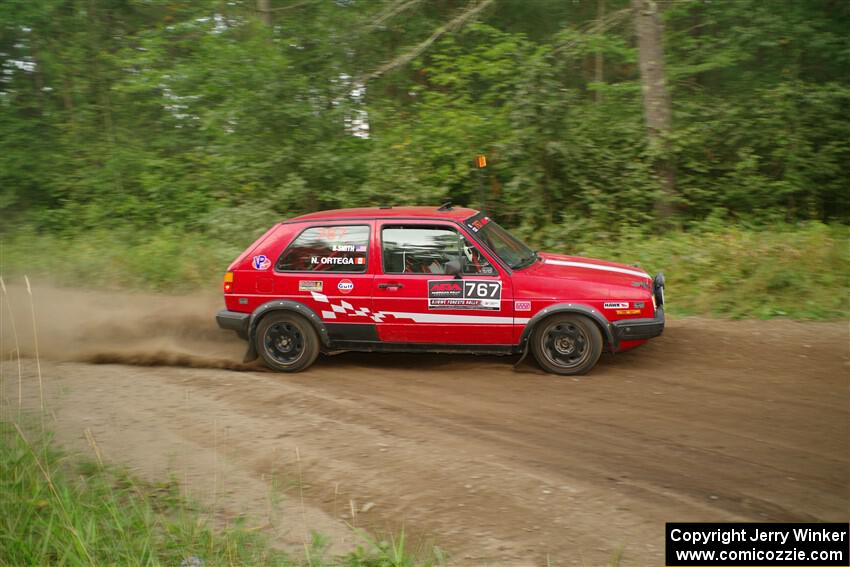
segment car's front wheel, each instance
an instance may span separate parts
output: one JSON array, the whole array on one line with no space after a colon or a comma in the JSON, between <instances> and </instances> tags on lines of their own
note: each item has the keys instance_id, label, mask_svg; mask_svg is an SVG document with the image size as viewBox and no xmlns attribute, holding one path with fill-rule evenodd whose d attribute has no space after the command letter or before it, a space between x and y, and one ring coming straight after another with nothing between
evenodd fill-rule
<instances>
[{"instance_id":1,"label":"car's front wheel","mask_svg":"<svg viewBox=\"0 0 850 567\"><path fill-rule=\"evenodd\" d=\"M311 324L304 318L296 314L279 312L266 315L259 323L255 337L256 343L256 349L266 364L272 369L285 372L296 372L306 369L316 360L320 349L317 333Z\"/></svg>"},{"instance_id":2,"label":"car's front wheel","mask_svg":"<svg viewBox=\"0 0 850 567\"><path fill-rule=\"evenodd\" d=\"M586 317L574 314L552 315L537 325L531 339L531 349L540 366L548 372L561 375L578 375L585 374L593 368L601 355L603 344L602 334L597 326Z\"/></svg>"}]
</instances>

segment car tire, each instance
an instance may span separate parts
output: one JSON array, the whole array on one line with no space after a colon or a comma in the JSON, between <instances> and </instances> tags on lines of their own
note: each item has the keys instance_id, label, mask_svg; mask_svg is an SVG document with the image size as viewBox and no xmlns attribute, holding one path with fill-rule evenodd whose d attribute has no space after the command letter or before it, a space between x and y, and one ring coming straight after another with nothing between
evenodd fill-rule
<instances>
[{"instance_id":1,"label":"car tire","mask_svg":"<svg viewBox=\"0 0 850 567\"><path fill-rule=\"evenodd\" d=\"M531 349L539 365L547 372L560 375L582 375L590 371L596 364L601 355L603 347L602 334L596 324L586 317L574 314L552 315L537 324L531 338Z\"/></svg>"},{"instance_id":2,"label":"car tire","mask_svg":"<svg viewBox=\"0 0 850 567\"><path fill-rule=\"evenodd\" d=\"M317 358L320 348L318 336L312 324L304 318L297 314L282 312L277 312L269 314L262 318L258 325L255 337L255 346L258 353L268 367L274 370L285 372L299 372L311 366Z\"/></svg>"}]
</instances>

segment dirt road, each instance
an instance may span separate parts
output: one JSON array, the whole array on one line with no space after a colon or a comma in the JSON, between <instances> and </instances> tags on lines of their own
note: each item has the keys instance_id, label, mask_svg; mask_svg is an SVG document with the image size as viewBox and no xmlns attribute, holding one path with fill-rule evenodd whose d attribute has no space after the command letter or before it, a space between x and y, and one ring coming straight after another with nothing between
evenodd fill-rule
<instances>
[{"instance_id":1,"label":"dirt road","mask_svg":"<svg viewBox=\"0 0 850 567\"><path fill-rule=\"evenodd\" d=\"M323 358L305 374L281 375L244 368L239 362L243 343L211 327L216 299L76 295L72 292L42 292L36 300L46 408L60 442L91 455L84 431L89 430L106 459L125 464L154 479L172 475L228 522L241 513L283 545L298 545L311 527L328 534L338 552L356 540L347 524L382 533L404 532L417 543L439 544L457 565L604 565L621 558L621 565L662 565L665 521L847 521L850 514L850 410L847 323L733 322L690 318L670 321L664 336L633 352L603 358L591 377L559 379L541 373L532 362L513 370L514 358L455 356L346 354ZM18 369L9 356L11 341L7 315L4 347L2 409L8 416L17 410ZM35 362L25 359L22 394L26 407L40 405ZM25 301L12 301L22 350L29 353Z\"/></svg>"}]
</instances>

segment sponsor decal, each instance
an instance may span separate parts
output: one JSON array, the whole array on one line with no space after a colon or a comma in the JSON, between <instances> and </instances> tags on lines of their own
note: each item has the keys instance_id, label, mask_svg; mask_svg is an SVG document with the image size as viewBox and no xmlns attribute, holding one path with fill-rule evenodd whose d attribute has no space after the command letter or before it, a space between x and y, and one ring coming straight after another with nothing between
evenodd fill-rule
<instances>
[{"instance_id":1,"label":"sponsor decal","mask_svg":"<svg viewBox=\"0 0 850 567\"><path fill-rule=\"evenodd\" d=\"M489 280L485 281L462 279L428 281L428 309L492 310L500 310L502 282Z\"/></svg>"},{"instance_id":2,"label":"sponsor decal","mask_svg":"<svg viewBox=\"0 0 850 567\"><path fill-rule=\"evenodd\" d=\"M347 279L343 279L338 283L337 288L341 293L346 294L350 293L354 288L354 284L351 280Z\"/></svg>"},{"instance_id":3,"label":"sponsor decal","mask_svg":"<svg viewBox=\"0 0 850 567\"><path fill-rule=\"evenodd\" d=\"M484 217L467 224L467 225L473 232L477 232L489 223L489 217Z\"/></svg>"},{"instance_id":4,"label":"sponsor decal","mask_svg":"<svg viewBox=\"0 0 850 567\"><path fill-rule=\"evenodd\" d=\"M468 315L433 313L418 313L385 311L371 312L368 307L357 307L344 300L334 303L325 295L314 291L311 296L320 306L319 310L322 318L326 320L334 320L340 318L367 319L381 324L385 319L396 320L409 320L415 323L471 324L509 324L526 325L530 319L516 317L492 315Z\"/></svg>"},{"instance_id":5,"label":"sponsor decal","mask_svg":"<svg viewBox=\"0 0 850 567\"><path fill-rule=\"evenodd\" d=\"M531 311L531 301L514 301L514 309L517 311Z\"/></svg>"},{"instance_id":6,"label":"sponsor decal","mask_svg":"<svg viewBox=\"0 0 850 567\"><path fill-rule=\"evenodd\" d=\"M266 255L258 255L253 257L252 261L252 265L254 269L259 270L267 270L271 266L271 262Z\"/></svg>"},{"instance_id":7,"label":"sponsor decal","mask_svg":"<svg viewBox=\"0 0 850 567\"><path fill-rule=\"evenodd\" d=\"M337 265L355 265L355 258L342 256L324 257L311 256L310 264Z\"/></svg>"},{"instance_id":8,"label":"sponsor decal","mask_svg":"<svg viewBox=\"0 0 850 567\"><path fill-rule=\"evenodd\" d=\"M450 280L448 281L429 281L428 286L429 298L463 298L463 287L461 284L461 280Z\"/></svg>"},{"instance_id":9,"label":"sponsor decal","mask_svg":"<svg viewBox=\"0 0 850 567\"><path fill-rule=\"evenodd\" d=\"M643 309L645 306L645 302L634 302L633 305L634 308L639 309Z\"/></svg>"},{"instance_id":10,"label":"sponsor decal","mask_svg":"<svg viewBox=\"0 0 850 567\"><path fill-rule=\"evenodd\" d=\"M320 280L299 280L299 285L298 287L299 291L312 292L310 291L321 292L323 288L323 282Z\"/></svg>"},{"instance_id":11,"label":"sponsor decal","mask_svg":"<svg viewBox=\"0 0 850 567\"><path fill-rule=\"evenodd\" d=\"M629 309L629 302L605 302L603 306L605 310L606 309Z\"/></svg>"},{"instance_id":12,"label":"sponsor decal","mask_svg":"<svg viewBox=\"0 0 850 567\"><path fill-rule=\"evenodd\" d=\"M640 314L641 310L639 309L629 309L625 310L617 310L614 312L618 315L633 315Z\"/></svg>"},{"instance_id":13,"label":"sponsor decal","mask_svg":"<svg viewBox=\"0 0 850 567\"><path fill-rule=\"evenodd\" d=\"M319 230L320 237L327 242L342 242L346 234L346 227L342 226L337 226L335 227L321 227Z\"/></svg>"}]
</instances>

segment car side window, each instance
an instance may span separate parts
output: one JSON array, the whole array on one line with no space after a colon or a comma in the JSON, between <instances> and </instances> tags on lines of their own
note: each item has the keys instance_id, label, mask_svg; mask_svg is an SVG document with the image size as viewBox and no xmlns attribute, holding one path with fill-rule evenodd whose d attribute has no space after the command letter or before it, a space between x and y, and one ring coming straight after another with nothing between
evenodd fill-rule
<instances>
[{"instance_id":1,"label":"car side window","mask_svg":"<svg viewBox=\"0 0 850 567\"><path fill-rule=\"evenodd\" d=\"M370 227L362 225L343 226L342 225L312 227L304 230L286 249L280 256L275 265L275 271L363 273L367 268Z\"/></svg>"},{"instance_id":2,"label":"car side window","mask_svg":"<svg viewBox=\"0 0 850 567\"><path fill-rule=\"evenodd\" d=\"M464 274L497 274L492 266L476 247L457 231L447 226L397 225L383 227L381 234L383 266L384 274L446 274L446 263L455 260L462 264Z\"/></svg>"}]
</instances>

